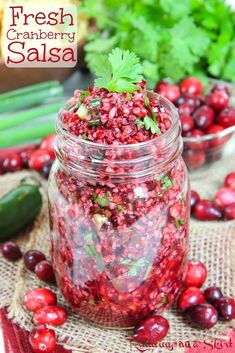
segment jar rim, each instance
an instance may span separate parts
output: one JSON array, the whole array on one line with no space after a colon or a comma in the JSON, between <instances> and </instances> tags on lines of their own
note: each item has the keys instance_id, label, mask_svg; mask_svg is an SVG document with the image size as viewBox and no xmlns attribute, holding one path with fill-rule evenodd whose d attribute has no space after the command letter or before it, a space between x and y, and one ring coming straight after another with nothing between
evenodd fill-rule
<instances>
[{"instance_id":1,"label":"jar rim","mask_svg":"<svg viewBox=\"0 0 235 353\"><path fill-rule=\"evenodd\" d=\"M116 148L115 149L119 150L126 149L133 149L150 145L156 143L156 145L166 139L174 133L176 129L179 124L179 114L177 109L174 104L164 97L153 91L146 90L149 97L155 97L158 101L162 100L166 105L168 110L169 110L172 121L172 123L168 130L162 134L152 139L143 142L128 144L106 144L98 143L91 141L85 140L75 135L68 131L65 125L62 121L61 117L64 110L68 110L72 109L76 104L72 102L67 102L65 106L60 110L58 116L56 120L56 129L57 133L61 133L70 139L75 143L83 144L86 146L94 147L107 150Z\"/></svg>"}]
</instances>

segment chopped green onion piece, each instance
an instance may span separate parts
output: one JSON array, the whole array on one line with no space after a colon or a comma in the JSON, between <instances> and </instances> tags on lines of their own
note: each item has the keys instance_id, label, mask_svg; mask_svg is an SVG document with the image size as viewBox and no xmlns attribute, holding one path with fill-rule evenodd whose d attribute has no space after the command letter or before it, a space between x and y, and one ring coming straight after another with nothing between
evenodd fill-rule
<instances>
[{"instance_id":1,"label":"chopped green onion piece","mask_svg":"<svg viewBox=\"0 0 235 353\"><path fill-rule=\"evenodd\" d=\"M82 104L81 106L80 104L79 110L78 108L77 114L82 121L85 117L86 117L88 113L88 109Z\"/></svg>"},{"instance_id":2,"label":"chopped green onion piece","mask_svg":"<svg viewBox=\"0 0 235 353\"><path fill-rule=\"evenodd\" d=\"M90 105L93 107L96 107L100 105L100 99L94 99L90 101Z\"/></svg>"},{"instance_id":3,"label":"chopped green onion piece","mask_svg":"<svg viewBox=\"0 0 235 353\"><path fill-rule=\"evenodd\" d=\"M107 207L109 205L109 201L107 197L102 197L96 194L94 194L93 197L94 201L98 203L101 207Z\"/></svg>"},{"instance_id":4,"label":"chopped green onion piece","mask_svg":"<svg viewBox=\"0 0 235 353\"><path fill-rule=\"evenodd\" d=\"M92 127L101 125L101 121L99 120L89 120L88 122L88 126Z\"/></svg>"}]
</instances>

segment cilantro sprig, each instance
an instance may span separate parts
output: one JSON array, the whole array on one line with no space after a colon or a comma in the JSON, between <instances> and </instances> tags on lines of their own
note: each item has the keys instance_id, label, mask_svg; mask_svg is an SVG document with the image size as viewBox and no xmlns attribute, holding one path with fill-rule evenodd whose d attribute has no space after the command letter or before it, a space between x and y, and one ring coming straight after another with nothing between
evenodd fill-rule
<instances>
[{"instance_id":1,"label":"cilantro sprig","mask_svg":"<svg viewBox=\"0 0 235 353\"><path fill-rule=\"evenodd\" d=\"M139 61L139 58L133 53L128 50L122 50L118 48L114 48L108 56L98 56L95 65L95 72L98 77L95 81L95 85L100 88L105 88L109 91L114 92L125 93L123 92L132 93L139 88L135 85L140 82L141 82L142 78L143 68Z\"/></svg>"}]
</instances>

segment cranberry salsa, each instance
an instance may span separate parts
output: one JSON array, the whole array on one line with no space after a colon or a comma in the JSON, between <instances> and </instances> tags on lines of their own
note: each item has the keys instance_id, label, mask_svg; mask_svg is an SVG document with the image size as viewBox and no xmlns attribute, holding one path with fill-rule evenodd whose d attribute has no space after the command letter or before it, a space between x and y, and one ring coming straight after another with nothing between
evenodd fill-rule
<instances>
[{"instance_id":1,"label":"cranberry salsa","mask_svg":"<svg viewBox=\"0 0 235 353\"><path fill-rule=\"evenodd\" d=\"M188 248L189 196L188 179L184 163L181 157L182 146L178 118L175 108L165 99L146 90L146 85L141 76L142 69L136 56L132 53L115 49L101 64L97 62L97 79L94 87L84 91L77 90L66 109L61 112L57 122L56 162L53 166L49 180L49 194L52 250L52 261L58 284L63 294L71 306L83 317L102 325L118 327L131 327L150 315L159 313L173 303L182 286L183 275Z\"/></svg>"}]
</instances>

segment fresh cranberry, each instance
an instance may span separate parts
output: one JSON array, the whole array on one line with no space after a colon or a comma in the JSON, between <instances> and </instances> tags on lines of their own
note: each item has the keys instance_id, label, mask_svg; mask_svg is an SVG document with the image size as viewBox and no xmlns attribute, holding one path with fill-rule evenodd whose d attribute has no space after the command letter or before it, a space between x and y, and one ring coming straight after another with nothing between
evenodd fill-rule
<instances>
[{"instance_id":1,"label":"fresh cranberry","mask_svg":"<svg viewBox=\"0 0 235 353\"><path fill-rule=\"evenodd\" d=\"M27 292L24 299L24 304L27 308L29 310L35 312L40 309L46 306L56 305L57 301L56 295L50 290L46 288L36 288Z\"/></svg>"},{"instance_id":2,"label":"fresh cranberry","mask_svg":"<svg viewBox=\"0 0 235 353\"><path fill-rule=\"evenodd\" d=\"M212 304L218 299L223 296L222 292L221 292L220 288L216 287L208 287L204 292L206 300L207 301Z\"/></svg>"},{"instance_id":3,"label":"fresh cranberry","mask_svg":"<svg viewBox=\"0 0 235 353\"><path fill-rule=\"evenodd\" d=\"M67 320L67 311L62 307L55 305L51 306L46 306L36 311L33 317L33 320L34 324L39 325L46 325L46 324L54 326L59 326L64 324Z\"/></svg>"},{"instance_id":4,"label":"fresh cranberry","mask_svg":"<svg viewBox=\"0 0 235 353\"><path fill-rule=\"evenodd\" d=\"M191 321L200 328L203 329L209 329L211 328L217 323L218 319L218 314L215 308L210 304L200 304L193 307L188 311L188 315Z\"/></svg>"},{"instance_id":5,"label":"fresh cranberry","mask_svg":"<svg viewBox=\"0 0 235 353\"><path fill-rule=\"evenodd\" d=\"M230 95L229 90L227 86L218 84L219 85L215 85L212 89L211 92L216 92L220 91L218 92L223 92L227 94L228 96Z\"/></svg>"},{"instance_id":6,"label":"fresh cranberry","mask_svg":"<svg viewBox=\"0 0 235 353\"><path fill-rule=\"evenodd\" d=\"M185 142L186 145L190 148L194 150L203 151L207 149L208 147L208 142L206 141L202 141L201 138L205 136L204 132L200 130L196 129L194 129L186 134L185 137L193 139L195 139L195 141Z\"/></svg>"},{"instance_id":7,"label":"fresh cranberry","mask_svg":"<svg viewBox=\"0 0 235 353\"><path fill-rule=\"evenodd\" d=\"M233 203L229 205L224 208L223 212L223 216L225 220L234 220L235 218L235 203Z\"/></svg>"},{"instance_id":8,"label":"fresh cranberry","mask_svg":"<svg viewBox=\"0 0 235 353\"><path fill-rule=\"evenodd\" d=\"M205 303L205 299L203 291L202 291L197 287L192 287L194 286L190 287L189 287L183 290L180 295L177 302L177 307L180 312L184 312L191 308L193 306L198 304Z\"/></svg>"},{"instance_id":9,"label":"fresh cranberry","mask_svg":"<svg viewBox=\"0 0 235 353\"><path fill-rule=\"evenodd\" d=\"M225 179L224 182L224 186L227 187L231 188L231 189L235 190L235 172L231 172L233 173L228 174Z\"/></svg>"},{"instance_id":10,"label":"fresh cranberry","mask_svg":"<svg viewBox=\"0 0 235 353\"><path fill-rule=\"evenodd\" d=\"M183 156L184 159L186 164L189 169L194 170L204 165L206 160L206 157L204 152L202 151L196 151L189 149L191 150L188 150L184 151Z\"/></svg>"},{"instance_id":11,"label":"fresh cranberry","mask_svg":"<svg viewBox=\"0 0 235 353\"><path fill-rule=\"evenodd\" d=\"M55 157L54 146L56 136L55 134L51 134L51 135L46 136L42 141L39 148L43 150L44 150L48 151L51 155Z\"/></svg>"},{"instance_id":12,"label":"fresh cranberry","mask_svg":"<svg viewBox=\"0 0 235 353\"><path fill-rule=\"evenodd\" d=\"M23 166L22 158L17 154L15 153L10 155L4 159L2 164L3 170L5 173L10 172L14 172L22 170Z\"/></svg>"},{"instance_id":13,"label":"fresh cranberry","mask_svg":"<svg viewBox=\"0 0 235 353\"><path fill-rule=\"evenodd\" d=\"M218 117L218 120L219 124L226 128L230 127L235 125L235 108L233 107L227 107L221 111Z\"/></svg>"},{"instance_id":14,"label":"fresh cranberry","mask_svg":"<svg viewBox=\"0 0 235 353\"><path fill-rule=\"evenodd\" d=\"M37 250L28 250L24 255L24 262L25 266L29 271L34 272L35 268L35 267L39 262L44 260L46 259L45 255L41 252Z\"/></svg>"},{"instance_id":15,"label":"fresh cranberry","mask_svg":"<svg viewBox=\"0 0 235 353\"><path fill-rule=\"evenodd\" d=\"M232 298L226 297L222 296L224 297L221 297L214 302L214 305L218 312L220 320L225 321L229 321L235 318L235 300Z\"/></svg>"},{"instance_id":16,"label":"fresh cranberry","mask_svg":"<svg viewBox=\"0 0 235 353\"><path fill-rule=\"evenodd\" d=\"M223 208L234 203L235 203L235 190L232 189L228 187L223 187L218 190L215 196L215 202L219 207Z\"/></svg>"},{"instance_id":17,"label":"fresh cranberry","mask_svg":"<svg viewBox=\"0 0 235 353\"><path fill-rule=\"evenodd\" d=\"M155 91L159 93L159 90L163 87L171 83L171 80L166 78L161 80L156 84Z\"/></svg>"},{"instance_id":18,"label":"fresh cranberry","mask_svg":"<svg viewBox=\"0 0 235 353\"><path fill-rule=\"evenodd\" d=\"M213 123L215 118L215 114L213 110L209 107L205 105L204 105L200 107L194 112L193 117L195 121L196 126L200 129L204 130L210 127Z\"/></svg>"},{"instance_id":19,"label":"fresh cranberry","mask_svg":"<svg viewBox=\"0 0 235 353\"><path fill-rule=\"evenodd\" d=\"M213 93L209 93L211 94L206 95L205 99L205 103L209 106L215 111L218 112L227 107L229 102L229 98L227 94L225 92L221 91L216 91Z\"/></svg>"},{"instance_id":20,"label":"fresh cranberry","mask_svg":"<svg viewBox=\"0 0 235 353\"><path fill-rule=\"evenodd\" d=\"M200 97L192 95L181 95L174 103L177 107L185 103L187 104L194 109L195 109L201 105L201 101Z\"/></svg>"},{"instance_id":21,"label":"fresh cranberry","mask_svg":"<svg viewBox=\"0 0 235 353\"><path fill-rule=\"evenodd\" d=\"M191 191L191 197L190 201L191 211L193 211L196 204L200 201L200 197L199 195L196 191L192 190Z\"/></svg>"},{"instance_id":22,"label":"fresh cranberry","mask_svg":"<svg viewBox=\"0 0 235 353\"><path fill-rule=\"evenodd\" d=\"M172 102L174 103L180 96L180 91L179 87L171 84L166 84L168 85L162 85L160 89L159 88L158 93L168 99Z\"/></svg>"},{"instance_id":23,"label":"fresh cranberry","mask_svg":"<svg viewBox=\"0 0 235 353\"><path fill-rule=\"evenodd\" d=\"M193 113L194 108L187 103L182 103L184 104L180 104L178 107L179 116L180 115L191 115L192 111Z\"/></svg>"},{"instance_id":24,"label":"fresh cranberry","mask_svg":"<svg viewBox=\"0 0 235 353\"><path fill-rule=\"evenodd\" d=\"M194 122L193 118L189 115L180 115L180 119L182 130L183 133L191 131L194 129Z\"/></svg>"},{"instance_id":25,"label":"fresh cranberry","mask_svg":"<svg viewBox=\"0 0 235 353\"><path fill-rule=\"evenodd\" d=\"M19 246L13 242L9 241L4 243L3 244L2 249L2 253L4 257L8 260L13 262L16 261L17 261L22 258L23 255Z\"/></svg>"},{"instance_id":26,"label":"fresh cranberry","mask_svg":"<svg viewBox=\"0 0 235 353\"><path fill-rule=\"evenodd\" d=\"M52 265L49 261L45 260L41 261L35 266L35 273L39 279L45 282L50 283L55 283L55 277Z\"/></svg>"},{"instance_id":27,"label":"fresh cranberry","mask_svg":"<svg viewBox=\"0 0 235 353\"><path fill-rule=\"evenodd\" d=\"M220 209L218 208L217 207L213 201L209 200L201 200L195 205L194 210L194 212L193 213L196 218L203 221L209 221L218 220L222 218L222 213Z\"/></svg>"},{"instance_id":28,"label":"fresh cranberry","mask_svg":"<svg viewBox=\"0 0 235 353\"><path fill-rule=\"evenodd\" d=\"M29 166L30 168L38 171L42 170L43 166L47 163L53 159L51 153L46 150L39 149L35 151L34 151L29 161Z\"/></svg>"},{"instance_id":29,"label":"fresh cranberry","mask_svg":"<svg viewBox=\"0 0 235 353\"><path fill-rule=\"evenodd\" d=\"M51 352L55 349L56 345L56 336L54 330L47 328L44 326L40 326L35 328L30 332L29 337L29 342L31 346L33 351L36 353L47 353Z\"/></svg>"},{"instance_id":30,"label":"fresh cranberry","mask_svg":"<svg viewBox=\"0 0 235 353\"><path fill-rule=\"evenodd\" d=\"M135 327L133 338L130 340L143 344L154 344L158 342L164 338L167 334L170 326L168 320L167 320L163 317L159 315L154 315L142 321L136 329Z\"/></svg>"},{"instance_id":31,"label":"fresh cranberry","mask_svg":"<svg viewBox=\"0 0 235 353\"><path fill-rule=\"evenodd\" d=\"M186 272L184 280L184 286L189 287L201 287L205 281L207 276L207 271L205 266L202 262L198 261L188 261L186 265Z\"/></svg>"},{"instance_id":32,"label":"fresh cranberry","mask_svg":"<svg viewBox=\"0 0 235 353\"><path fill-rule=\"evenodd\" d=\"M205 131L207 135L212 134L219 134L220 132L224 130L224 129L225 128L218 124L213 124ZM210 147L215 147L219 146L223 144L227 141L227 137L213 137L209 142Z\"/></svg>"},{"instance_id":33,"label":"fresh cranberry","mask_svg":"<svg viewBox=\"0 0 235 353\"><path fill-rule=\"evenodd\" d=\"M202 94L203 87L201 81L195 77L188 77L180 82L179 87L182 93L185 94L189 94L199 96Z\"/></svg>"},{"instance_id":34,"label":"fresh cranberry","mask_svg":"<svg viewBox=\"0 0 235 353\"><path fill-rule=\"evenodd\" d=\"M20 152L20 156L22 160L23 166L24 168L28 168L29 166L29 161L31 157L35 150L35 148L28 148L30 149L26 149Z\"/></svg>"}]
</instances>

